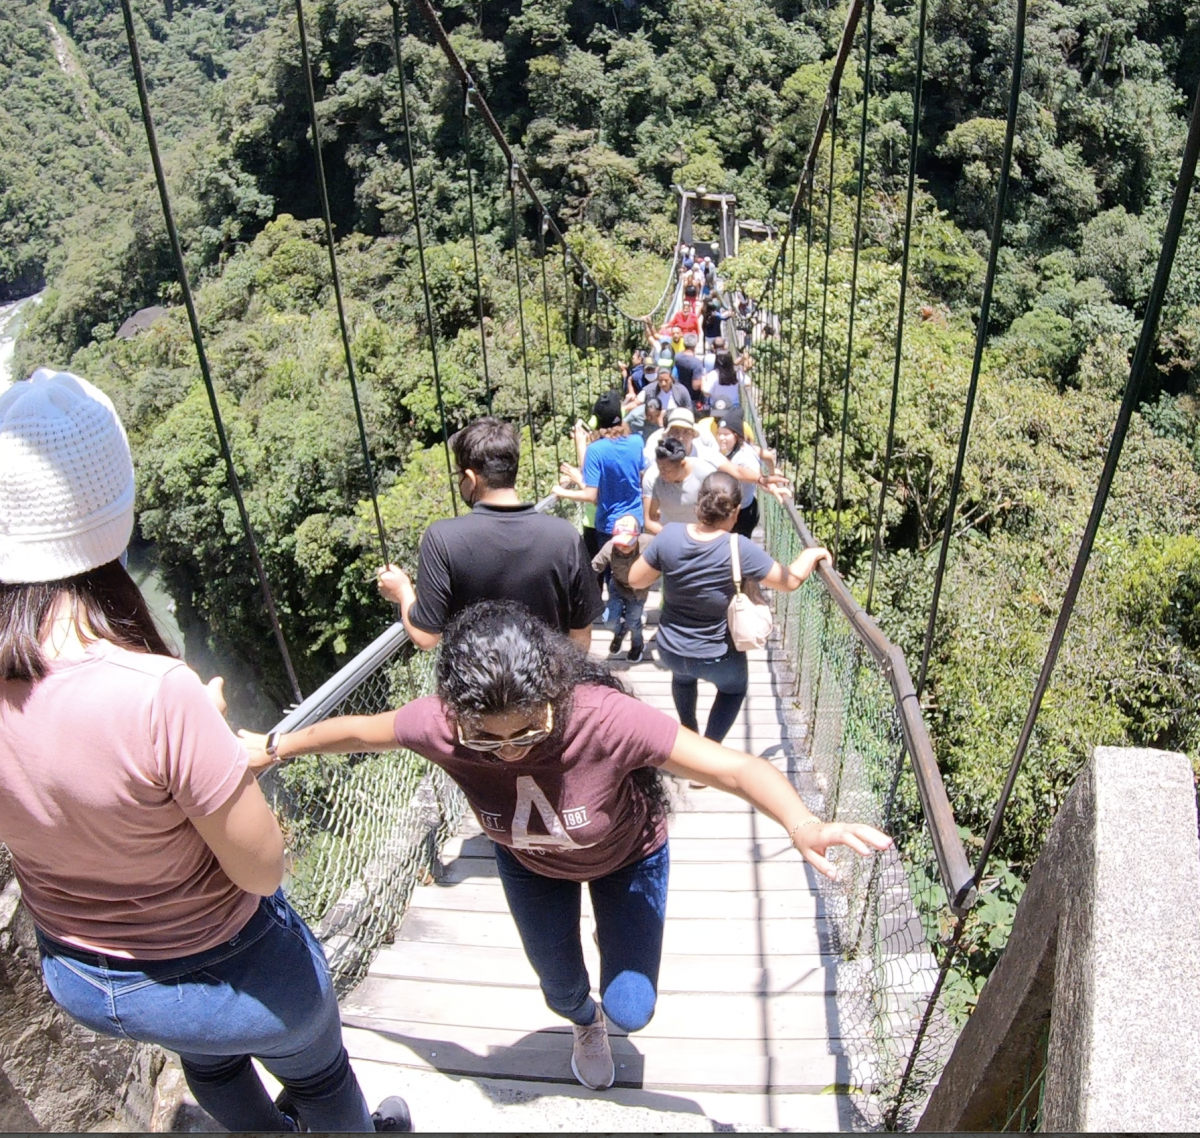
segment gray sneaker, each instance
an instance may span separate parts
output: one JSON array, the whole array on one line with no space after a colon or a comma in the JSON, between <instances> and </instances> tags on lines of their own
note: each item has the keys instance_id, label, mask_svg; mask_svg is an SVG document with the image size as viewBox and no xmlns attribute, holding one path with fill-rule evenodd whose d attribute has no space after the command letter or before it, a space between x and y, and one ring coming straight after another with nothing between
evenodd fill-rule
<instances>
[{"instance_id":1,"label":"gray sneaker","mask_svg":"<svg viewBox=\"0 0 1200 1138\"><path fill-rule=\"evenodd\" d=\"M587 1026L574 1025L574 1044L571 1064L572 1070L579 1082L590 1089L601 1090L611 1087L615 1078L615 1070L608 1037L606 1022L602 1011L597 1005L595 1021Z\"/></svg>"}]
</instances>

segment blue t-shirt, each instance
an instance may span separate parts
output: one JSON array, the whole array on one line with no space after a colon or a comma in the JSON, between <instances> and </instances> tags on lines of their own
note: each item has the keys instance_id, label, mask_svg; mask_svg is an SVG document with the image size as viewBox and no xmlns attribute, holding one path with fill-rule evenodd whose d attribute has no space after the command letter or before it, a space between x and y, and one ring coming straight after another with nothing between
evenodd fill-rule
<instances>
[{"instance_id":1,"label":"blue t-shirt","mask_svg":"<svg viewBox=\"0 0 1200 1138\"><path fill-rule=\"evenodd\" d=\"M657 639L658 645L679 656L710 660L719 658L734 649L727 632L726 609L735 592L728 535L720 535L707 542L691 537L685 524L673 523L665 526L643 554L647 564L663 573L663 602ZM738 536L738 542L743 582L747 579L761 580L773 567L774 561L763 549L744 536Z\"/></svg>"},{"instance_id":2,"label":"blue t-shirt","mask_svg":"<svg viewBox=\"0 0 1200 1138\"><path fill-rule=\"evenodd\" d=\"M641 475L644 468L643 441L639 434L615 438L600 438L588 446L583 467L584 486L597 488L598 496L594 527L602 533L611 534L614 522L626 514L632 514L641 525L644 519L641 490Z\"/></svg>"}]
</instances>

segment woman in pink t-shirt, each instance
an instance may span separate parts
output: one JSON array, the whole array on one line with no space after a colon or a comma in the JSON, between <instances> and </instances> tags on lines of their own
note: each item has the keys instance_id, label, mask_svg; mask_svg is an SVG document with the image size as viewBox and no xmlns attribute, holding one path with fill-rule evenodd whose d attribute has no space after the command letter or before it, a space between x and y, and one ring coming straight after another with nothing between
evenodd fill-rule
<instances>
[{"instance_id":1,"label":"woman in pink t-shirt","mask_svg":"<svg viewBox=\"0 0 1200 1138\"><path fill-rule=\"evenodd\" d=\"M550 1008L574 1024L573 1070L581 1083L596 1090L609 1087L615 1076L605 1017L627 1032L643 1028L654 1014L669 870L665 796L659 770L739 794L782 825L806 860L823 873L833 874L824 854L830 845L845 844L863 855L890 845L887 836L868 826L822 822L809 812L787 778L767 761L708 741L625 693L614 675L514 602L483 602L461 612L445 630L437 664L437 695L415 700L392 714L335 718L271 740L243 732L254 765L298 755L410 749L444 768L462 789L483 830L492 838L501 881L524 947ZM580 888L589 885L601 958L602 1011L592 998L580 940Z\"/></svg>"},{"instance_id":2,"label":"woman in pink t-shirt","mask_svg":"<svg viewBox=\"0 0 1200 1138\"><path fill-rule=\"evenodd\" d=\"M284 869L283 835L247 764L246 751L223 721L223 700L168 651L141 595L119 560L133 530L134 474L125 434L107 397L77 376L42 369L0 395L0 837L8 845L24 903L34 921L47 989L67 1013L99 1033L161 1045L179 1053L187 1081L201 1107L233 1131L286 1131L298 1128L274 1103L250 1063L253 1055L284 1084L304 1124L312 1130L410 1129L402 1099L386 1100L375 1122L369 1113L343 1046L336 997L320 946L278 890Z\"/></svg>"}]
</instances>

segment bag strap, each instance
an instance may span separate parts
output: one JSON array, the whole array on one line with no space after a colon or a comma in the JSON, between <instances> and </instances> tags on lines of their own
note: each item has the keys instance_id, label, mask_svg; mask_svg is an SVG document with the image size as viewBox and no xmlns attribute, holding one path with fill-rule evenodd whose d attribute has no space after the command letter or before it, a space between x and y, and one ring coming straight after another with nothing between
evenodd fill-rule
<instances>
[{"instance_id":1,"label":"bag strap","mask_svg":"<svg viewBox=\"0 0 1200 1138\"><path fill-rule=\"evenodd\" d=\"M735 591L739 593L742 591L742 578L740 562L740 553L738 543L738 534L730 533L730 547L733 576L735 587Z\"/></svg>"}]
</instances>

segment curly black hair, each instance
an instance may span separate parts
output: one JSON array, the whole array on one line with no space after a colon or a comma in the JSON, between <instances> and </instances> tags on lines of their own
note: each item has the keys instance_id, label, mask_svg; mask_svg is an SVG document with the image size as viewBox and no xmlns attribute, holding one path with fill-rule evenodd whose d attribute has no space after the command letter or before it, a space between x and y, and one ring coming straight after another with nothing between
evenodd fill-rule
<instances>
[{"instance_id":1,"label":"curly black hair","mask_svg":"<svg viewBox=\"0 0 1200 1138\"><path fill-rule=\"evenodd\" d=\"M581 685L595 685L626 692L623 683L604 663L589 656L568 638L558 634L520 603L509 601L481 601L455 615L444 630L436 666L436 691L454 717L500 714L511 711L531 711L553 704L555 729L550 741L560 741L570 720L574 690ZM669 813L669 799L658 769L645 766L631 775L636 786L647 796L654 816Z\"/></svg>"}]
</instances>

